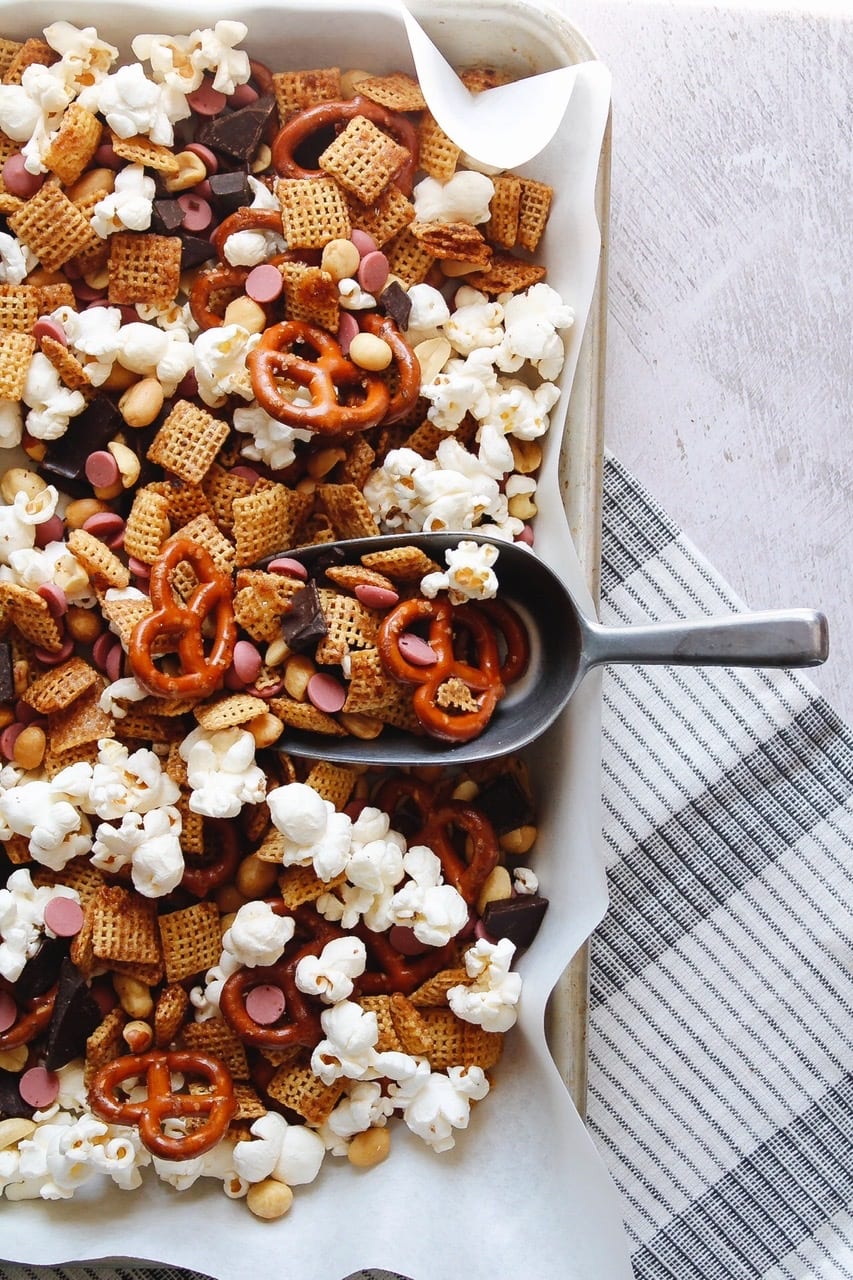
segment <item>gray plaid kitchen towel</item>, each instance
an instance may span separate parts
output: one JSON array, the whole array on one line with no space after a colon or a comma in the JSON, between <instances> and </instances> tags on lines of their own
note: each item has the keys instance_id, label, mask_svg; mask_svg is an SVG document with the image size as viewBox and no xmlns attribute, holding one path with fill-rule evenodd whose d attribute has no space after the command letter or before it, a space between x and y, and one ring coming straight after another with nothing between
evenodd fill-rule
<instances>
[{"instance_id":1,"label":"gray plaid kitchen towel","mask_svg":"<svg viewBox=\"0 0 853 1280\"><path fill-rule=\"evenodd\" d=\"M605 676L603 776L604 842L609 864L610 909L592 941L588 1121L592 1134L622 1194L636 1277L640 1280L848 1280L853 1274L853 1040L851 1032L851 851L853 847L853 735L806 679L785 672L615 666ZM604 482L601 618L615 624L734 611L741 603L654 502L614 459L606 460ZM2 1268L2 1280L185 1280L188 1273L164 1267ZM349 1280L395 1280L385 1272L366 1271Z\"/></svg>"}]
</instances>

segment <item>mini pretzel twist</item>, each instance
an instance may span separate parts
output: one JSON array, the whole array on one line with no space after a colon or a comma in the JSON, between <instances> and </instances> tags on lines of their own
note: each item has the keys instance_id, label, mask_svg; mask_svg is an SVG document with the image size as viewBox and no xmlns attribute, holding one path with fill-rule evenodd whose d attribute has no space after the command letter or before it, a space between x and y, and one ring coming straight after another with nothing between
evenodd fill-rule
<instances>
[{"instance_id":1,"label":"mini pretzel twist","mask_svg":"<svg viewBox=\"0 0 853 1280\"><path fill-rule=\"evenodd\" d=\"M360 327L367 332L385 341L391 349L397 375L397 386L392 395L383 419L384 424L394 423L403 418L416 403L420 394L421 372L419 361L412 348L402 335L391 318L374 312L363 316Z\"/></svg>"},{"instance_id":2,"label":"mini pretzel twist","mask_svg":"<svg viewBox=\"0 0 853 1280\"><path fill-rule=\"evenodd\" d=\"M276 136L272 146L272 166L280 176L303 179L324 176L322 170L303 168L295 158L295 153L308 139L329 126L342 125L361 115L390 134L409 152L409 156L394 178L395 185L406 195L410 194L417 165L419 148L417 131L412 123L403 116L390 111L366 98L358 95L349 100L319 103L300 112L285 124Z\"/></svg>"},{"instance_id":3,"label":"mini pretzel twist","mask_svg":"<svg viewBox=\"0 0 853 1280\"><path fill-rule=\"evenodd\" d=\"M363 995L393 994L397 991L407 996L442 969L452 966L456 957L456 940L452 940L441 947L431 947L421 955L414 957L406 956L394 948L388 940L387 934L374 932L361 922L353 931L365 944L371 966L356 981L359 992Z\"/></svg>"},{"instance_id":4,"label":"mini pretzel twist","mask_svg":"<svg viewBox=\"0 0 853 1280\"><path fill-rule=\"evenodd\" d=\"M284 321L265 330L258 344L246 358L256 398L269 415L279 421L326 435L344 434L374 426L384 419L390 400L389 390L380 376L363 371L343 356L339 343L326 330L298 321ZM308 389L311 403L294 403L285 393L279 380L295 383ZM299 345L315 355L313 360L293 349Z\"/></svg>"},{"instance_id":5,"label":"mini pretzel twist","mask_svg":"<svg viewBox=\"0 0 853 1280\"><path fill-rule=\"evenodd\" d=\"M209 695L220 686L231 663L237 631L232 604L231 575L217 568L208 550L185 538L179 538L168 545L152 566L149 589L153 611L138 622L131 635L128 656L133 675L152 694L169 699ZM199 581L185 604L176 598L170 584L170 574L184 560L190 564ZM177 674L164 673L155 665L154 652L164 641L171 644L180 661L181 671ZM207 648L203 633L203 625L212 614L215 634Z\"/></svg>"},{"instance_id":6,"label":"mini pretzel twist","mask_svg":"<svg viewBox=\"0 0 853 1280\"><path fill-rule=\"evenodd\" d=\"M450 800L432 813L419 835L419 841L431 848L441 862L444 879L455 887L469 905L475 903L487 878L498 862L500 853L497 837L492 824L484 814L474 807L461 801ZM471 851L467 858L458 853L452 838L453 829L459 829L464 835Z\"/></svg>"},{"instance_id":7,"label":"mini pretzel twist","mask_svg":"<svg viewBox=\"0 0 853 1280\"><path fill-rule=\"evenodd\" d=\"M456 742L470 741L484 730L505 690L501 675L501 663L495 634L484 615L470 605L453 606L449 601L413 597L398 604L383 620L378 630L377 645L383 666L394 679L417 686L413 695L413 706L418 719L427 734L439 739ZM410 662L399 649L400 637L419 621L429 621L428 643L436 655L436 662L429 666L418 666ZM438 705L437 698L440 687L450 678L460 679L476 698L477 710L450 713ZM455 650L455 627L460 622L473 638L477 654L477 665L458 659Z\"/></svg>"},{"instance_id":8,"label":"mini pretzel twist","mask_svg":"<svg viewBox=\"0 0 853 1280\"><path fill-rule=\"evenodd\" d=\"M53 1011L58 985L54 984L48 991L33 997L19 1005L19 1015L14 1023L0 1034L0 1051L28 1044L43 1032L49 1025ZM3 986L14 996L14 985L3 982Z\"/></svg>"},{"instance_id":9,"label":"mini pretzel twist","mask_svg":"<svg viewBox=\"0 0 853 1280\"><path fill-rule=\"evenodd\" d=\"M155 1155L165 1160L186 1160L200 1155L214 1147L223 1136L237 1108L232 1077L220 1059L199 1052L153 1050L143 1054L129 1054L111 1061L96 1072L89 1088L89 1103L93 1112L108 1122L137 1126L142 1144ZM209 1086L208 1091L195 1093L176 1091L172 1082L172 1073L179 1073L186 1077L201 1077ZM148 1096L138 1101L122 1100L117 1092L126 1081L144 1077ZM187 1118L207 1117L202 1124L185 1134L169 1135L164 1132L165 1121Z\"/></svg>"},{"instance_id":10,"label":"mini pretzel twist","mask_svg":"<svg viewBox=\"0 0 853 1280\"><path fill-rule=\"evenodd\" d=\"M207 819L204 823L204 844L205 858L202 862L192 863L190 855L184 854L184 871L180 885L195 897L202 898L232 879L240 859L240 850L236 832L228 820Z\"/></svg>"}]
</instances>

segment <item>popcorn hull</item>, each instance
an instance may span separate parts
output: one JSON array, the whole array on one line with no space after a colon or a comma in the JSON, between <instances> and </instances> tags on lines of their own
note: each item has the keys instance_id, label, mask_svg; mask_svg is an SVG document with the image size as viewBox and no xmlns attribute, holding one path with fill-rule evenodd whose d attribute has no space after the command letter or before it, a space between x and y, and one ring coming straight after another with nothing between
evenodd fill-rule
<instances>
[{"instance_id":1,"label":"popcorn hull","mask_svg":"<svg viewBox=\"0 0 853 1280\"><path fill-rule=\"evenodd\" d=\"M535 867L551 906L535 944L519 963L525 983L521 1016L495 1075L495 1087L451 1152L438 1156L397 1125L391 1160L365 1174L330 1158L317 1182L302 1189L292 1213L276 1223L260 1223L208 1181L180 1195L151 1177L132 1195L94 1183L72 1201L3 1203L0 1253L7 1261L46 1263L93 1257L130 1257L188 1266L222 1280L240 1280L263 1272L273 1251L288 1259L287 1273L305 1280L337 1280L360 1267L383 1267L420 1280L536 1273L542 1280L628 1278L630 1270L617 1197L565 1086L568 1080L579 1103L583 1092L584 943L606 910L599 814L600 684L594 674L531 756L542 815ZM610 100L601 80L578 81L562 126L547 149L521 170L554 185L558 195L540 252L550 282L576 310L540 483L536 549L578 593L595 594L598 551L603 305L601 246L606 217L606 162L600 160ZM224 17L245 21L248 51L275 69L340 65L379 72L414 69L401 9L393 0L266 3L193 4L80 2L15 4L0 2L0 35L24 39L59 17L81 26L90 24L127 54L132 36L141 32L183 32ZM452 64L496 63L523 77L592 57L581 36L559 17L530 3L468 3L462 7L422 0L409 9ZM537 109L538 87L531 89L530 111ZM545 1036L547 1008L553 1053Z\"/></svg>"}]
</instances>

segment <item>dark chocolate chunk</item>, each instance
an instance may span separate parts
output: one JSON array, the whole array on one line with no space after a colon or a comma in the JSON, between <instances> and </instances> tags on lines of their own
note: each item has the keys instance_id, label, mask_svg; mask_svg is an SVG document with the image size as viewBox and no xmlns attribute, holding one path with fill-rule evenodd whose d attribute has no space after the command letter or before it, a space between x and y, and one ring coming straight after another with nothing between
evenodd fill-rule
<instances>
[{"instance_id":1,"label":"dark chocolate chunk","mask_svg":"<svg viewBox=\"0 0 853 1280\"><path fill-rule=\"evenodd\" d=\"M217 256L216 249L209 239L185 232L180 235L181 245L181 257L180 264L182 272L188 270L214 258Z\"/></svg>"},{"instance_id":2,"label":"dark chocolate chunk","mask_svg":"<svg viewBox=\"0 0 853 1280\"><path fill-rule=\"evenodd\" d=\"M68 951L70 940L66 938L45 936L39 949L26 963L14 986L14 994L19 1003L29 1000L48 991L57 981L62 963Z\"/></svg>"},{"instance_id":3,"label":"dark chocolate chunk","mask_svg":"<svg viewBox=\"0 0 853 1280\"><path fill-rule=\"evenodd\" d=\"M276 110L275 96L270 94L260 97L252 103L235 111L223 112L205 121L197 130L196 141L238 162L246 162L253 157L261 141L269 120Z\"/></svg>"},{"instance_id":4,"label":"dark chocolate chunk","mask_svg":"<svg viewBox=\"0 0 853 1280\"><path fill-rule=\"evenodd\" d=\"M407 293L397 281L392 281L382 292L378 300L379 309L387 316L392 319L400 330L405 330L408 325L412 305Z\"/></svg>"},{"instance_id":5,"label":"dark chocolate chunk","mask_svg":"<svg viewBox=\"0 0 853 1280\"><path fill-rule=\"evenodd\" d=\"M82 413L72 419L67 430L61 437L48 443L45 456L38 468L39 475L49 483L53 483L63 492L72 497L91 496L92 486L85 478L85 464L91 452L105 449L107 444L125 429L125 424L115 404L105 395L96 395Z\"/></svg>"},{"instance_id":6,"label":"dark chocolate chunk","mask_svg":"<svg viewBox=\"0 0 853 1280\"><path fill-rule=\"evenodd\" d=\"M34 1115L36 1108L25 1102L21 1097L19 1090L19 1075L6 1070L0 1069L0 1118L17 1118L21 1117L29 1119Z\"/></svg>"},{"instance_id":7,"label":"dark chocolate chunk","mask_svg":"<svg viewBox=\"0 0 853 1280\"><path fill-rule=\"evenodd\" d=\"M477 796L477 807L487 816L498 835L534 823L535 817L530 799L514 775L509 773L500 775L484 786Z\"/></svg>"},{"instance_id":8,"label":"dark chocolate chunk","mask_svg":"<svg viewBox=\"0 0 853 1280\"><path fill-rule=\"evenodd\" d=\"M176 198L172 197L155 199L152 204L152 211L151 230L161 235L170 234L179 230L183 223L184 211Z\"/></svg>"},{"instance_id":9,"label":"dark chocolate chunk","mask_svg":"<svg viewBox=\"0 0 853 1280\"><path fill-rule=\"evenodd\" d=\"M11 652L10 644L3 640L0 644L0 702L9 702L14 700L15 694Z\"/></svg>"},{"instance_id":10,"label":"dark chocolate chunk","mask_svg":"<svg viewBox=\"0 0 853 1280\"><path fill-rule=\"evenodd\" d=\"M62 964L54 1007L47 1033L47 1042L44 1064L48 1070L55 1070L78 1056L84 1056L86 1041L102 1020L102 1014L84 976L67 956Z\"/></svg>"},{"instance_id":11,"label":"dark chocolate chunk","mask_svg":"<svg viewBox=\"0 0 853 1280\"><path fill-rule=\"evenodd\" d=\"M281 618L281 636L293 651L305 650L316 644L327 635L327 628L315 582L311 580L296 592L290 599L290 611Z\"/></svg>"},{"instance_id":12,"label":"dark chocolate chunk","mask_svg":"<svg viewBox=\"0 0 853 1280\"><path fill-rule=\"evenodd\" d=\"M483 914L483 925L490 937L497 939L508 938L520 950L530 946L541 924L548 906L548 900L537 895L520 894L511 898L488 903Z\"/></svg>"},{"instance_id":13,"label":"dark chocolate chunk","mask_svg":"<svg viewBox=\"0 0 853 1280\"><path fill-rule=\"evenodd\" d=\"M240 208L250 206L254 197L248 179L248 172L238 169L209 175L208 182L212 200L217 214L223 219Z\"/></svg>"}]
</instances>

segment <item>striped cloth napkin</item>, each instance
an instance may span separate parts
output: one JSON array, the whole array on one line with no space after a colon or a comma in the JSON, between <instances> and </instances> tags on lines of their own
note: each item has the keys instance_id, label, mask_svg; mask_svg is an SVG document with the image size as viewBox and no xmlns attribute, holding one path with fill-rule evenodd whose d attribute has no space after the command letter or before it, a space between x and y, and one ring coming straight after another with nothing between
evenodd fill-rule
<instances>
[{"instance_id":1,"label":"striped cloth napkin","mask_svg":"<svg viewBox=\"0 0 853 1280\"><path fill-rule=\"evenodd\" d=\"M621 1192L637 1280L847 1280L853 1275L853 1043L850 912L853 838L853 735L806 679L782 671L614 666L605 675L603 774L604 840L609 866L611 908L592 940L588 1124ZM615 624L728 612L743 607L728 587L617 461L607 458L604 475L601 620ZM162 1266L2 1268L4 1280L187 1280L191 1273ZM346 1280L400 1280L371 1269Z\"/></svg>"}]
</instances>

